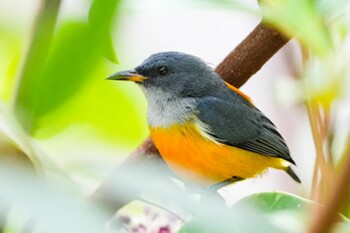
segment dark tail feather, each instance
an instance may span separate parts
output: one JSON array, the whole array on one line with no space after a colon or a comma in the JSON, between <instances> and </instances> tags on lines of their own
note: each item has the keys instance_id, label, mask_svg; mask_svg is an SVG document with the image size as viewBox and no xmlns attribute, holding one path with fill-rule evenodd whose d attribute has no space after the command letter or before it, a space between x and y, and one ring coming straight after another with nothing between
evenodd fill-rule
<instances>
[{"instance_id":1,"label":"dark tail feather","mask_svg":"<svg viewBox=\"0 0 350 233\"><path fill-rule=\"evenodd\" d=\"M299 178L296 174L292 169L290 166L286 169L287 174L295 180L296 182L301 183L300 179Z\"/></svg>"}]
</instances>

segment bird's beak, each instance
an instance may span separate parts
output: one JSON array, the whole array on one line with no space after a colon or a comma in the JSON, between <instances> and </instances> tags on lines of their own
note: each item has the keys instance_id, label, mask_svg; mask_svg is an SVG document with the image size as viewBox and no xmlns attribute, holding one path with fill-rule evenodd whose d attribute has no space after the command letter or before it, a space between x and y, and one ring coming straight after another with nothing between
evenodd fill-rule
<instances>
[{"instance_id":1,"label":"bird's beak","mask_svg":"<svg viewBox=\"0 0 350 233\"><path fill-rule=\"evenodd\" d=\"M136 82L141 83L146 79L148 78L142 75L138 74L136 70L127 70L125 71L121 71L113 74L106 78L106 80L121 80L132 81Z\"/></svg>"}]
</instances>

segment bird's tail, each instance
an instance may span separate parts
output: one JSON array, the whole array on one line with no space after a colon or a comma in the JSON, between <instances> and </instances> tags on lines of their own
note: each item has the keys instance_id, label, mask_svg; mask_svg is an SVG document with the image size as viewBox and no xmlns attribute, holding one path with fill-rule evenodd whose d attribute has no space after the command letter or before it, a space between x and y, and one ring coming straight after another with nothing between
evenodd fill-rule
<instances>
[{"instance_id":1,"label":"bird's tail","mask_svg":"<svg viewBox=\"0 0 350 233\"><path fill-rule=\"evenodd\" d=\"M293 178L296 182L301 183L300 179L299 178L296 174L292 169L290 166L288 166L285 171L286 171L289 176Z\"/></svg>"}]
</instances>

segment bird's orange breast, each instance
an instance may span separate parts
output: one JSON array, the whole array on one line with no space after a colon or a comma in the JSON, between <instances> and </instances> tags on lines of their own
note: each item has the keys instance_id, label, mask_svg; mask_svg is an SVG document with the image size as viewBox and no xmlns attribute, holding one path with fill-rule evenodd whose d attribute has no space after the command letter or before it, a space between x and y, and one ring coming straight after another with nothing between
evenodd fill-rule
<instances>
[{"instance_id":1,"label":"bird's orange breast","mask_svg":"<svg viewBox=\"0 0 350 233\"><path fill-rule=\"evenodd\" d=\"M285 168L285 163L283 159L267 156L260 155L252 152L217 142L203 131L197 124L191 122L183 124L175 124L170 127L150 127L151 136L160 152L163 158L173 171L182 177L208 185L214 184L236 176L243 178L253 177L270 167L281 169Z\"/></svg>"}]
</instances>

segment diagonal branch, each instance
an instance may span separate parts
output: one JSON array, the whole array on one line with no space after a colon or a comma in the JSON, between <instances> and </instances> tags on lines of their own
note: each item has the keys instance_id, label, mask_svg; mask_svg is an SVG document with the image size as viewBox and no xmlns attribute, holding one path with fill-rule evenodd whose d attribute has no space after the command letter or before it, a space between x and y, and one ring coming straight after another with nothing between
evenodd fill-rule
<instances>
[{"instance_id":1,"label":"diagonal branch","mask_svg":"<svg viewBox=\"0 0 350 233\"><path fill-rule=\"evenodd\" d=\"M222 61L215 70L226 81L239 88L254 74L281 48L286 44L289 40L273 29L261 23ZM130 168L140 168L141 172L152 171L152 168L161 164L164 170L168 172L166 176L170 176L171 172L162 159L152 140L149 138L141 145L129 156L127 160L117 167L114 172L93 194L90 198L90 201L107 206L112 213L120 208L127 203L139 197L139 194L143 191L141 186L128 193L127 198L124 197L122 201L116 198L118 194L111 190L117 190L121 192L125 191L125 174L123 177L123 170ZM129 177L129 179L134 179L134 177Z\"/></svg>"},{"instance_id":2,"label":"diagonal branch","mask_svg":"<svg viewBox=\"0 0 350 233\"><path fill-rule=\"evenodd\" d=\"M261 23L260 23L217 67L215 70L223 79L238 88L240 87L266 63L276 52L286 44L289 40L277 31Z\"/></svg>"}]
</instances>

